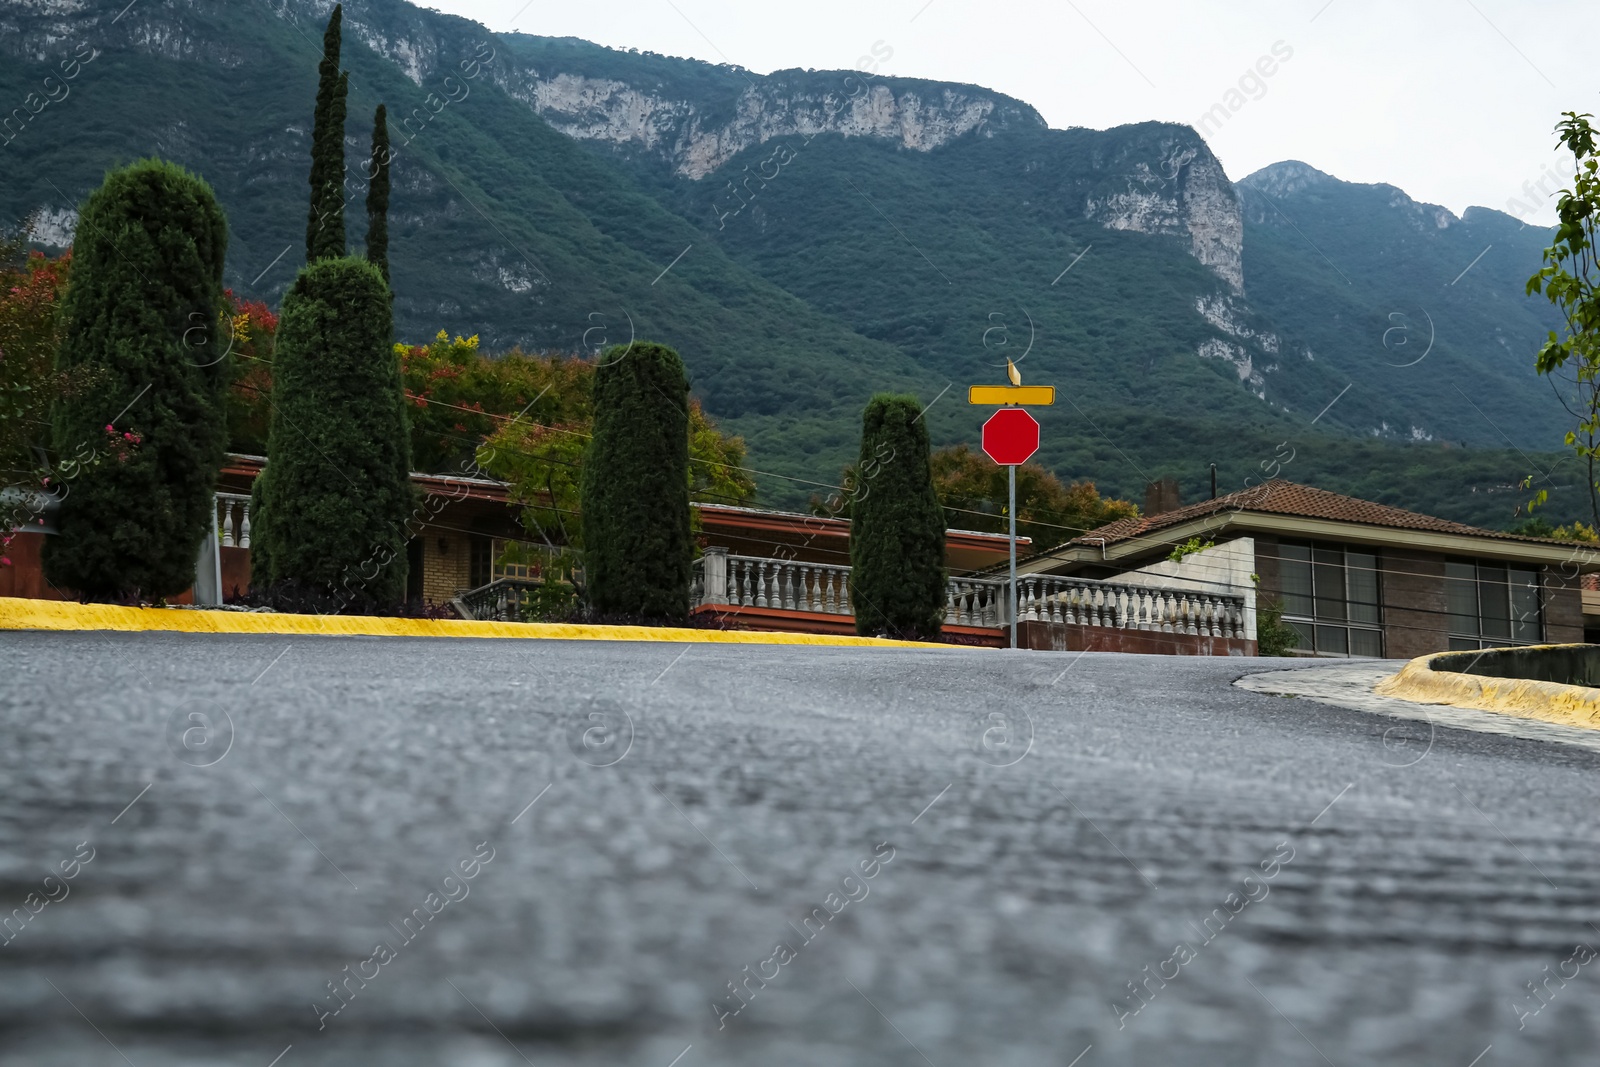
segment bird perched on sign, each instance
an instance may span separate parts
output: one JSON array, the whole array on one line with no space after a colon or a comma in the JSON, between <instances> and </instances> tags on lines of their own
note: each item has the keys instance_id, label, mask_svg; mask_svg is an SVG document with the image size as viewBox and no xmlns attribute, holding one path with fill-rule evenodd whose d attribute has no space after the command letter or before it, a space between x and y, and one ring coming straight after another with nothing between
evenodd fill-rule
<instances>
[{"instance_id":1,"label":"bird perched on sign","mask_svg":"<svg viewBox=\"0 0 1600 1067\"><path fill-rule=\"evenodd\" d=\"M1013 362L1008 357L1007 364L1007 373L1010 381L1013 386L1021 386L1022 383L1020 373Z\"/></svg>"}]
</instances>

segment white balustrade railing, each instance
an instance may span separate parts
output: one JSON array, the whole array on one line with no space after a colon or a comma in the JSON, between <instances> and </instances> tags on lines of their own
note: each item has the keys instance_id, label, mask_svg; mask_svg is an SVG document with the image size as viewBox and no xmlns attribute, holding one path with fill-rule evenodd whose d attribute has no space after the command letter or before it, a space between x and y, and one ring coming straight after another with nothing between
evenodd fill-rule
<instances>
[{"instance_id":1,"label":"white balustrade railing","mask_svg":"<svg viewBox=\"0 0 1600 1067\"><path fill-rule=\"evenodd\" d=\"M218 492L215 496L223 547L236 547L248 549L251 543L250 496L246 495Z\"/></svg>"},{"instance_id":2,"label":"white balustrade railing","mask_svg":"<svg viewBox=\"0 0 1600 1067\"><path fill-rule=\"evenodd\" d=\"M1231 638L1245 638L1245 600L1243 596L1196 592L1182 589L1143 586L1057 576L1035 575L1018 578L1018 621L1038 621L1115 628L1181 633L1192 635Z\"/></svg>"},{"instance_id":3,"label":"white balustrade railing","mask_svg":"<svg viewBox=\"0 0 1600 1067\"><path fill-rule=\"evenodd\" d=\"M1237 595L1216 594L1060 576L1035 575L1018 578L1018 620L1235 638L1245 638L1245 598ZM694 565L692 605L713 604L850 615L849 567L727 554L724 549L710 548ZM1008 622L1008 583L1003 579L950 577L948 585L945 625L999 628Z\"/></svg>"},{"instance_id":4,"label":"white balustrade railing","mask_svg":"<svg viewBox=\"0 0 1600 1067\"><path fill-rule=\"evenodd\" d=\"M764 608L849 616L853 615L849 597L849 567L766 558L738 556L708 548L705 556L695 562L692 595L692 605L711 604Z\"/></svg>"},{"instance_id":5,"label":"white balustrade railing","mask_svg":"<svg viewBox=\"0 0 1600 1067\"><path fill-rule=\"evenodd\" d=\"M997 628L1006 625L1008 611L1006 602L1008 583L1003 581L950 577L947 582L947 604L945 625L953 625Z\"/></svg>"}]
</instances>

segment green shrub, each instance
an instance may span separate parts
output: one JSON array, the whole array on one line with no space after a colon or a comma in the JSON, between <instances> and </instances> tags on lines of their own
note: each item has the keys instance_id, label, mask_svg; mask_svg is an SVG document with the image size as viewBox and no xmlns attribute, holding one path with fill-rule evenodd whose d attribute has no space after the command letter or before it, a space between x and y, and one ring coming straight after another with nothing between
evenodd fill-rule
<instances>
[{"instance_id":1,"label":"green shrub","mask_svg":"<svg viewBox=\"0 0 1600 1067\"><path fill-rule=\"evenodd\" d=\"M285 297L277 338L267 465L254 487L252 570L255 585L286 583L333 593L343 602L389 607L399 603L405 591L407 525L415 503L409 481L410 449L398 359L393 351L389 293L377 268L362 258L322 259L303 269Z\"/></svg>"},{"instance_id":2,"label":"green shrub","mask_svg":"<svg viewBox=\"0 0 1600 1067\"><path fill-rule=\"evenodd\" d=\"M1280 657L1289 655L1301 645L1301 635L1295 628L1281 621L1284 609L1281 600L1259 600L1257 606L1257 632L1258 654L1262 656Z\"/></svg>"},{"instance_id":3,"label":"green shrub","mask_svg":"<svg viewBox=\"0 0 1600 1067\"><path fill-rule=\"evenodd\" d=\"M689 499L688 437L689 415L688 384L683 362L671 347L640 341L627 348L616 346L603 352L593 378L593 435L584 455L580 492L586 595L591 610L603 616L621 615L671 621L687 616L693 553Z\"/></svg>"},{"instance_id":4,"label":"green shrub","mask_svg":"<svg viewBox=\"0 0 1600 1067\"><path fill-rule=\"evenodd\" d=\"M1183 543L1175 545L1168 557L1170 561L1181 562L1188 556L1215 547L1215 541L1210 539L1202 541L1200 537L1196 536Z\"/></svg>"},{"instance_id":5,"label":"green shrub","mask_svg":"<svg viewBox=\"0 0 1600 1067\"><path fill-rule=\"evenodd\" d=\"M851 526L851 595L858 634L934 640L940 634L946 606L945 523L932 478L928 432L915 396L875 395L865 409Z\"/></svg>"},{"instance_id":6,"label":"green shrub","mask_svg":"<svg viewBox=\"0 0 1600 1067\"><path fill-rule=\"evenodd\" d=\"M224 389L227 376L226 342L218 326L223 304L222 276L228 236L226 220L208 184L182 168L153 158L111 173L83 205L77 229L72 280L63 303L64 334L57 365L64 372L97 367L94 387L75 394L55 406L52 431L54 449L61 458L107 447L109 423L117 422L112 447L127 432L142 437L142 444L112 461L93 463L74 479L57 518L60 536L45 540L43 563L48 581L93 599L170 596L192 585L200 543L214 528L214 491L225 448Z\"/></svg>"}]
</instances>

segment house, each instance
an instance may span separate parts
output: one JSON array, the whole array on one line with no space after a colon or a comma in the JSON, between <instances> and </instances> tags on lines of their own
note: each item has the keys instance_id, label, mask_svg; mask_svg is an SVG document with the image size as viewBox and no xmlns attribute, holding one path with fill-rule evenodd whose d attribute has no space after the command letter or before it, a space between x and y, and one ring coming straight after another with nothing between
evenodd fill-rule
<instances>
[{"instance_id":1,"label":"house","mask_svg":"<svg viewBox=\"0 0 1600 1067\"><path fill-rule=\"evenodd\" d=\"M1600 572L1600 547L1481 529L1276 478L1243 491L1108 524L1021 564L1021 572L1039 579L1067 576L1232 594L1259 593L1259 603L1281 604L1283 621L1298 631L1301 655L1409 658L1443 650L1584 640L1586 621L1583 576ZM1177 561L1170 558L1180 545L1198 548ZM1600 595L1588 594L1589 608L1600 613ZM1600 626L1600 615L1589 615L1589 628Z\"/></svg>"},{"instance_id":2,"label":"house","mask_svg":"<svg viewBox=\"0 0 1600 1067\"><path fill-rule=\"evenodd\" d=\"M821 633L853 633L855 624L850 590L849 519L707 503L694 505L701 553L694 563L690 613L704 625ZM408 524L408 600L449 607L462 617L517 619L550 590L545 578L571 579L563 529L525 529L524 510L511 499L509 485L486 478L412 473L420 501ZM1121 649L1182 654L1249 654L1254 653L1253 590L1240 594L1197 591L1150 581L1122 583L1062 577L1024 581L1019 590L1019 636L1024 647ZM947 599L944 631L948 640L994 647L1009 643L1005 569L1010 543L1001 533L949 529L947 536ZM217 540L203 547L196 588L172 599L177 603L216 603L250 586L251 488L267 462L262 456L228 455L216 488ZM53 535L53 499L42 497L36 520L12 544L13 568L0 568L0 595L55 599L65 594L45 583L39 561L43 538ZM1026 555L1032 543L1022 536L1018 551Z\"/></svg>"}]
</instances>

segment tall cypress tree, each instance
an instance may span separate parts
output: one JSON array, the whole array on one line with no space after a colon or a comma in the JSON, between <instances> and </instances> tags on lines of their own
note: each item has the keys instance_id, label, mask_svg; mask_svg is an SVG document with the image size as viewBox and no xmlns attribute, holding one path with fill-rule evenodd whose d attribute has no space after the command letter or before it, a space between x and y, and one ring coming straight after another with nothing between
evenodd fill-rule
<instances>
[{"instance_id":1,"label":"tall cypress tree","mask_svg":"<svg viewBox=\"0 0 1600 1067\"><path fill-rule=\"evenodd\" d=\"M584 455L580 491L585 577L590 607L603 615L625 615L664 620L682 620L687 614L693 554L688 493L688 381L682 360L670 346L644 342L607 350L595 371L593 385L593 435Z\"/></svg>"},{"instance_id":2,"label":"tall cypress tree","mask_svg":"<svg viewBox=\"0 0 1600 1067\"><path fill-rule=\"evenodd\" d=\"M214 531L214 491L225 448L224 392L230 368L218 351L227 346L221 323L227 222L209 185L179 166L152 158L111 173L81 208L74 246L73 278L63 302L64 340L57 359L60 369L98 367L97 386L57 404L53 417L53 446L61 459L79 459L58 514L59 537L45 539L43 563L49 581L92 599L171 596L193 584L200 540ZM129 431L143 439L123 457Z\"/></svg>"},{"instance_id":3,"label":"tall cypress tree","mask_svg":"<svg viewBox=\"0 0 1600 1067\"><path fill-rule=\"evenodd\" d=\"M858 634L885 634L903 638L936 639L941 631L946 606L945 523L931 475L929 437L916 397L883 395L873 397L864 412L857 492L852 508L850 552L852 597Z\"/></svg>"},{"instance_id":4,"label":"tall cypress tree","mask_svg":"<svg viewBox=\"0 0 1600 1067\"><path fill-rule=\"evenodd\" d=\"M339 69L341 48L342 8L341 4L334 7L325 31L312 136L312 162L309 180L310 200L307 230L307 261L344 256L346 248L343 211L344 151L344 132L348 79Z\"/></svg>"},{"instance_id":5,"label":"tall cypress tree","mask_svg":"<svg viewBox=\"0 0 1600 1067\"><path fill-rule=\"evenodd\" d=\"M407 569L405 549L413 499L408 478L410 451L399 364L393 350L389 292L376 268L360 258L321 260L304 268L284 298L275 348L273 404L268 440L268 463L253 488L252 573L257 585L295 582L302 592L360 610L393 607L403 599Z\"/></svg>"},{"instance_id":6,"label":"tall cypress tree","mask_svg":"<svg viewBox=\"0 0 1600 1067\"><path fill-rule=\"evenodd\" d=\"M386 283L392 287L388 256L388 211L390 192L390 151L385 106L380 103L375 111L372 143L367 175L369 182L366 204L368 223L366 243L366 258L377 266Z\"/></svg>"}]
</instances>

